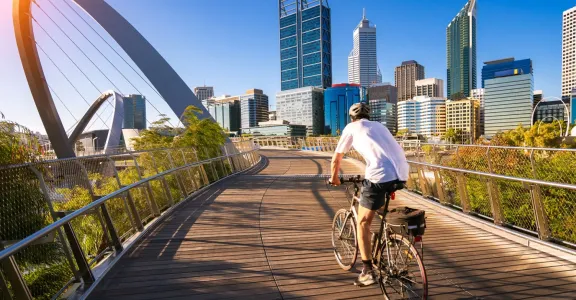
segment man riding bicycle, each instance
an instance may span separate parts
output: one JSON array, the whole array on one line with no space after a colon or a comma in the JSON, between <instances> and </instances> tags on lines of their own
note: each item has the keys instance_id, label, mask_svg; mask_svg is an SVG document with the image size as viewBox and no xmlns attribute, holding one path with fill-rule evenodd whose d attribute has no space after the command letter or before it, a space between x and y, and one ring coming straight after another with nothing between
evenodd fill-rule
<instances>
[{"instance_id":1,"label":"man riding bicycle","mask_svg":"<svg viewBox=\"0 0 576 300\"><path fill-rule=\"evenodd\" d=\"M341 184L338 174L343 157L352 147L361 154L366 163L365 174L358 211L357 228L358 242L363 264L363 269L354 284L358 286L368 286L376 283L376 277L372 264L372 255L370 231L370 227L376 211L382 208L385 203L386 194L395 191L399 182L405 182L409 175L409 167L403 150L386 127L381 123L369 120L370 114L370 107L365 103L360 102L351 106L349 112L352 122L345 126L332 159L330 184L337 186Z\"/></svg>"}]
</instances>

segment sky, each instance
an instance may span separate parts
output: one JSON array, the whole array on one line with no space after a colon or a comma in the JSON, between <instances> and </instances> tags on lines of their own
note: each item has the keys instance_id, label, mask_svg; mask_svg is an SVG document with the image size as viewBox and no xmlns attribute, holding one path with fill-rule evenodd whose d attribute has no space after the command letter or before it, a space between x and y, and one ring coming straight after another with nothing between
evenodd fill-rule
<instances>
[{"instance_id":1,"label":"sky","mask_svg":"<svg viewBox=\"0 0 576 300\"><path fill-rule=\"evenodd\" d=\"M159 52L191 88L205 84L214 87L216 95L237 95L253 88L262 89L270 98L270 104L274 106L276 92L280 91L280 82L278 2L273 0L105 0L121 13ZM124 94L139 93L145 94L149 101L147 108L148 121L154 121L161 112L174 118L169 108L147 83L131 68L137 69L110 37L69 0L37 0L40 7L33 7L35 34L44 71L64 125L67 129L72 127L102 91L114 89ZM425 76L446 79L446 26L464 5L466 0L328 0L332 16L332 39L333 83L347 82L347 57L352 47L352 32L362 17L362 9L366 8L366 16L377 28L377 55L384 82L394 82L394 68L406 60L416 60L425 67ZM478 86L482 62L508 57L533 59L535 89L542 89L545 97L561 95L561 82L562 12L576 5L576 0L478 0L477 28ZM30 93L16 47L12 22L12 0L0 0L0 87L2 91L0 110L8 120L15 121L35 131L45 132ZM112 109L107 106L100 111L100 115L89 128L106 128Z\"/></svg>"}]
</instances>

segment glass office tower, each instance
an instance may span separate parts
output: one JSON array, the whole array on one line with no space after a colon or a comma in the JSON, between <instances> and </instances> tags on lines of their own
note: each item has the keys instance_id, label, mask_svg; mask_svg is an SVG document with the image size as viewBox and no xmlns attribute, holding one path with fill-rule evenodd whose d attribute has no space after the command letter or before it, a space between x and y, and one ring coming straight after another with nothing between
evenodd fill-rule
<instances>
[{"instance_id":1,"label":"glass office tower","mask_svg":"<svg viewBox=\"0 0 576 300\"><path fill-rule=\"evenodd\" d=\"M281 91L310 86L325 88L332 85L331 42L330 9L326 0L279 0L280 44L281 70Z\"/></svg>"},{"instance_id":2,"label":"glass office tower","mask_svg":"<svg viewBox=\"0 0 576 300\"><path fill-rule=\"evenodd\" d=\"M455 16L446 29L447 41L447 97L451 99L459 100L470 96L471 90L476 88L476 74L477 70L476 61L476 0L469 0L459 13Z\"/></svg>"},{"instance_id":3,"label":"glass office tower","mask_svg":"<svg viewBox=\"0 0 576 300\"><path fill-rule=\"evenodd\" d=\"M324 97L325 128L324 133L334 135L332 136L337 136L341 134L345 126L350 122L350 118L348 114L348 111L352 104L357 103L361 101L365 101L365 89L358 84L334 84L332 87L325 90Z\"/></svg>"},{"instance_id":4,"label":"glass office tower","mask_svg":"<svg viewBox=\"0 0 576 300\"><path fill-rule=\"evenodd\" d=\"M139 129L141 130L146 129L147 124L146 117L146 100L144 96L135 94L124 96L124 114L123 129Z\"/></svg>"}]
</instances>

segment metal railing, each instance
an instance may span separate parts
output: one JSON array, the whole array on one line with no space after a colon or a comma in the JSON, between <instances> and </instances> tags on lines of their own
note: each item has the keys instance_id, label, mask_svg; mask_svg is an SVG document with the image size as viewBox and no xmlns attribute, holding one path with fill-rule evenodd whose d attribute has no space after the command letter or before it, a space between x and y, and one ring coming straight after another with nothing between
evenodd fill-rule
<instances>
[{"instance_id":1,"label":"metal railing","mask_svg":"<svg viewBox=\"0 0 576 300\"><path fill-rule=\"evenodd\" d=\"M108 266L105 262L124 251L125 246L141 236L142 231L166 211L212 183L253 166L260 160L257 148L252 142L239 142L226 145L213 157L199 161L196 149L165 149L124 153L115 155L100 155L19 165L0 169L0 213L0 299L54 299L67 296L77 290L89 287Z\"/></svg>"},{"instance_id":2,"label":"metal railing","mask_svg":"<svg viewBox=\"0 0 576 300\"><path fill-rule=\"evenodd\" d=\"M543 240L553 241L571 247L576 246L576 178L576 149L512 147L469 145L431 144L412 141L400 142L406 153L411 168L410 172L409 189L448 206L493 222L499 225L513 228L537 236ZM253 141L262 146L272 146L309 151L332 153L336 147L338 138L329 137L285 138L257 137ZM363 161L362 157L353 149L346 156Z\"/></svg>"}]
</instances>

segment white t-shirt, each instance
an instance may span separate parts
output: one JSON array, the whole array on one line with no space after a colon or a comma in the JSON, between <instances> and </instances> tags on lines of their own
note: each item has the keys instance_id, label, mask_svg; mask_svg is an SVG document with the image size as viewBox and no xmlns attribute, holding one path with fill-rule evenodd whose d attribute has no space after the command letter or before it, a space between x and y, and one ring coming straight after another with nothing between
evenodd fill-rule
<instances>
[{"instance_id":1,"label":"white t-shirt","mask_svg":"<svg viewBox=\"0 0 576 300\"><path fill-rule=\"evenodd\" d=\"M343 131L335 152L340 153L346 153L353 147L360 153L366 162L365 174L365 178L374 183L381 183L396 180L407 181L409 174L409 167L403 150L386 127L382 124L378 122L362 119L351 123L345 127Z\"/></svg>"}]
</instances>

